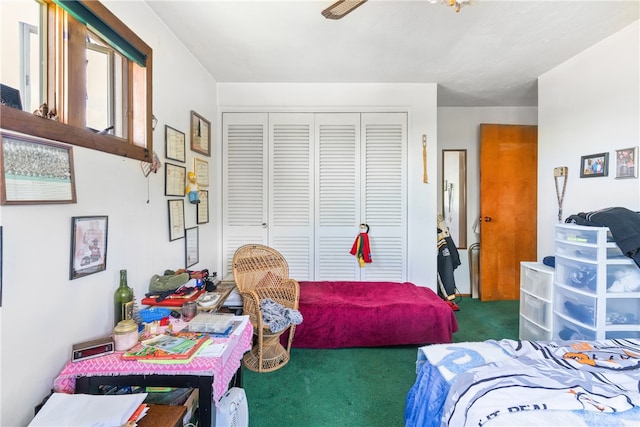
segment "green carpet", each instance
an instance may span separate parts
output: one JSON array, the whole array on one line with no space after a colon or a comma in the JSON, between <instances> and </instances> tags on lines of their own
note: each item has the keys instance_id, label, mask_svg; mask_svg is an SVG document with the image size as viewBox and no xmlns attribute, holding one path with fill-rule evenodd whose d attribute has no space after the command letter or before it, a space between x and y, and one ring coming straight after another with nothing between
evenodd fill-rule
<instances>
[{"instance_id":1,"label":"green carpet","mask_svg":"<svg viewBox=\"0 0 640 427\"><path fill-rule=\"evenodd\" d=\"M243 385L248 399L250 427L279 427L292 426L299 427L328 426L379 427L403 426L406 395L416 378L415 366L418 345L375 348L354 348L323 350L311 349L293 349L290 362L284 367L274 372L259 374L243 369ZM453 342L476 341L505 338L518 339L519 301L480 302L476 299L466 297L456 300L461 310L455 313L460 330L453 335Z\"/></svg>"}]
</instances>

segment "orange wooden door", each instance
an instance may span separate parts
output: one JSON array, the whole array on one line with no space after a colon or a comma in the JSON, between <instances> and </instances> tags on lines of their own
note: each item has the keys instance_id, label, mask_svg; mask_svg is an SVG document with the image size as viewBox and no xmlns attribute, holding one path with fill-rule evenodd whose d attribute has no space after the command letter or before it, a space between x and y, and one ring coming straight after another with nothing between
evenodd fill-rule
<instances>
[{"instance_id":1,"label":"orange wooden door","mask_svg":"<svg viewBox=\"0 0 640 427\"><path fill-rule=\"evenodd\" d=\"M480 299L484 301L519 299L520 261L536 261L537 254L537 126L480 124Z\"/></svg>"}]
</instances>

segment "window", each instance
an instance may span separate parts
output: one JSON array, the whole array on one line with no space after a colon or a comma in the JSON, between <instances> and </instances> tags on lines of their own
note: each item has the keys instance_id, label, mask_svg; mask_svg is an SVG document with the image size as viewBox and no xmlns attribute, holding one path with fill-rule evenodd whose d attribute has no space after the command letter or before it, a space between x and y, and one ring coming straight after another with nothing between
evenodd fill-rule
<instances>
[{"instance_id":1,"label":"window","mask_svg":"<svg viewBox=\"0 0 640 427\"><path fill-rule=\"evenodd\" d=\"M101 3L94 1L48 0L42 3L32 2L41 8L40 27L24 19L24 25L17 26L16 44L20 40L20 61L5 57L4 40L3 45L2 62L13 61L20 64L20 80L15 87L20 89L24 112L2 105L0 124L3 128L146 161L152 160L152 50ZM40 105L41 100L57 113L57 120L45 120L30 113ZM10 15L9 20L21 21L13 9L3 5L3 15ZM3 16L3 28L12 27L13 23L6 27Z\"/></svg>"}]
</instances>

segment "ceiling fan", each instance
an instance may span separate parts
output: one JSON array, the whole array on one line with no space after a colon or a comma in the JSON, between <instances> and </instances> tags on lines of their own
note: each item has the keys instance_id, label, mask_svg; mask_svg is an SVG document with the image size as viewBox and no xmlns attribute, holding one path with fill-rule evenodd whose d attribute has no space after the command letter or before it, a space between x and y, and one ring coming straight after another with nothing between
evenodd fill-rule
<instances>
[{"instance_id":1,"label":"ceiling fan","mask_svg":"<svg viewBox=\"0 0 640 427\"><path fill-rule=\"evenodd\" d=\"M321 12L325 18L337 20L342 18L366 2L368 0L339 0ZM459 12L462 5L467 4L471 1L469 0L426 0L434 4L439 2L451 6L455 6L456 12Z\"/></svg>"}]
</instances>

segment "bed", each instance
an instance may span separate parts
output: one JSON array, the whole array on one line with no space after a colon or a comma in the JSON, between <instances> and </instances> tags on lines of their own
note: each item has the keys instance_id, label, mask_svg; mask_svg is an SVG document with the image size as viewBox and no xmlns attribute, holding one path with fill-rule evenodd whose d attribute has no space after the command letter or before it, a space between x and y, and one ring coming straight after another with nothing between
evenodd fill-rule
<instances>
[{"instance_id":1,"label":"bed","mask_svg":"<svg viewBox=\"0 0 640 427\"><path fill-rule=\"evenodd\" d=\"M640 339L613 339L596 341L528 341L506 340L433 345L419 348L416 366L417 378L406 398L405 419L406 426L581 426L640 426Z\"/></svg>"},{"instance_id":2,"label":"bed","mask_svg":"<svg viewBox=\"0 0 640 427\"><path fill-rule=\"evenodd\" d=\"M292 346L299 348L325 348L368 347L406 345L422 345L432 343L450 343L458 327L453 310L439 297L431 289L406 282L307 281L301 281L300 286L299 310L303 316L303 322L296 327Z\"/></svg>"}]
</instances>

